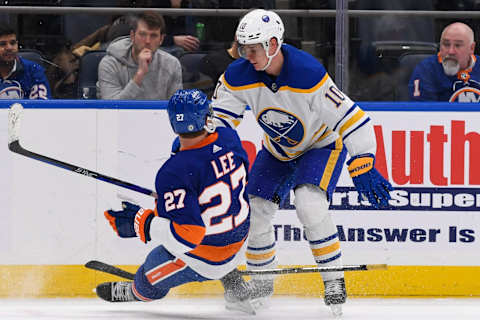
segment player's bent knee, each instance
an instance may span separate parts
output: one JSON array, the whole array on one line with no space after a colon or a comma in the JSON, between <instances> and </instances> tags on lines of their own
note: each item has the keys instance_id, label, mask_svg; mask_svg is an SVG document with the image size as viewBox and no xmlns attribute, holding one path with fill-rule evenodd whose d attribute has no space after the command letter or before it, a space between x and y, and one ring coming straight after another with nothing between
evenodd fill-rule
<instances>
[{"instance_id":1,"label":"player's bent knee","mask_svg":"<svg viewBox=\"0 0 480 320\"><path fill-rule=\"evenodd\" d=\"M168 293L170 288L158 288L151 284L146 277L143 265L137 270L135 277L134 286L134 295L138 298L143 301L155 300L163 298Z\"/></svg>"},{"instance_id":2,"label":"player's bent knee","mask_svg":"<svg viewBox=\"0 0 480 320\"><path fill-rule=\"evenodd\" d=\"M324 219L329 215L328 207L329 205L326 193L318 187L310 184L303 184L295 189L295 205L298 217L301 223L306 226L311 226L321 224Z\"/></svg>"}]
</instances>

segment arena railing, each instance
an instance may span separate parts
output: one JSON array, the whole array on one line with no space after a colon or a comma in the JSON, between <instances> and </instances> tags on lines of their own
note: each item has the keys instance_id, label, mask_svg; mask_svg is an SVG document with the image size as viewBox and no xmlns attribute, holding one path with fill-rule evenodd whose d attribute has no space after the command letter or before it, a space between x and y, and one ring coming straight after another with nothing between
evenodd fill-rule
<instances>
[{"instance_id":1,"label":"arena railing","mask_svg":"<svg viewBox=\"0 0 480 320\"><path fill-rule=\"evenodd\" d=\"M320 17L324 18L329 17L336 17L335 54L335 71L336 83L339 88L347 93L348 84L349 56L348 44L349 18L372 17L379 16L449 18L460 18L464 19L473 18L480 18L480 11L436 11L414 10L348 10L348 0L336 0L336 10L328 9L275 9L274 11L283 16L309 18ZM166 15L222 16L241 16L250 9L191 9L159 8L105 7L58 7L50 6L46 7L42 6L0 6L0 14L53 14L70 14L117 15L142 12L146 10L151 10Z\"/></svg>"}]
</instances>

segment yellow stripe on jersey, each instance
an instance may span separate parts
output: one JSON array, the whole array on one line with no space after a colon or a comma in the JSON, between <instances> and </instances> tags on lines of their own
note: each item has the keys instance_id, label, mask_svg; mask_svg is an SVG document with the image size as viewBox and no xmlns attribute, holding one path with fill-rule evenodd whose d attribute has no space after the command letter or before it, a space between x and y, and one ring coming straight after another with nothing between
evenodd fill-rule
<instances>
[{"instance_id":1,"label":"yellow stripe on jersey","mask_svg":"<svg viewBox=\"0 0 480 320\"><path fill-rule=\"evenodd\" d=\"M326 72L324 76L314 87L307 89L296 88L288 86L280 86L279 91L287 90L298 93L311 93L317 90L326 82L329 77L327 73ZM266 87L266 85L262 82L258 82L246 85L238 86L234 86L228 83L226 79L224 77L224 82L227 88L228 88L235 91L244 90L262 87Z\"/></svg>"},{"instance_id":2,"label":"yellow stripe on jersey","mask_svg":"<svg viewBox=\"0 0 480 320\"><path fill-rule=\"evenodd\" d=\"M240 120L237 120L232 117L222 114L218 113L217 113L215 113L215 116L220 118L225 119L232 122L236 128L240 123ZM220 112L222 111L217 111Z\"/></svg>"},{"instance_id":3,"label":"yellow stripe on jersey","mask_svg":"<svg viewBox=\"0 0 480 320\"><path fill-rule=\"evenodd\" d=\"M325 167L325 169L321 180L319 185L322 190L327 190L328 188L329 183L333 174L334 170L343 147L343 143L340 137L335 142L335 150L332 151L330 156Z\"/></svg>"},{"instance_id":4,"label":"yellow stripe on jersey","mask_svg":"<svg viewBox=\"0 0 480 320\"><path fill-rule=\"evenodd\" d=\"M305 89L295 88L287 86L283 86L279 88L279 91L286 90L287 90L298 93L311 93L315 91L323 85L327 80L329 78L327 73L326 72L323 78L322 78L320 82L319 82L313 87L309 89Z\"/></svg>"},{"instance_id":5,"label":"yellow stripe on jersey","mask_svg":"<svg viewBox=\"0 0 480 320\"><path fill-rule=\"evenodd\" d=\"M321 141L330 135L333 132L330 130L325 131L318 139L316 139L314 143L320 142ZM312 138L312 141L314 138L316 137Z\"/></svg>"},{"instance_id":6,"label":"yellow stripe on jersey","mask_svg":"<svg viewBox=\"0 0 480 320\"><path fill-rule=\"evenodd\" d=\"M340 136L341 135L349 128L360 119L365 115L365 113L364 111L360 109L356 114L351 117L344 125L342 125L339 131Z\"/></svg>"},{"instance_id":7,"label":"yellow stripe on jersey","mask_svg":"<svg viewBox=\"0 0 480 320\"><path fill-rule=\"evenodd\" d=\"M260 82L255 83L241 86L233 86L228 83L226 79L223 80L225 80L224 82L227 88L231 89L229 90L234 90L234 91L251 89L256 88L262 87L266 87L266 85L264 83Z\"/></svg>"}]
</instances>

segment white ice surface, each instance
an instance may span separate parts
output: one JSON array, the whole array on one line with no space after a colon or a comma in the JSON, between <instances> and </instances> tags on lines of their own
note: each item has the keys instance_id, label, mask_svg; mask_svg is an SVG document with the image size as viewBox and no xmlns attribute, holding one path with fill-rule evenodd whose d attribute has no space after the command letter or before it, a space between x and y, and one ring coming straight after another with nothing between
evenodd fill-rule
<instances>
[{"instance_id":1,"label":"white ice surface","mask_svg":"<svg viewBox=\"0 0 480 320\"><path fill-rule=\"evenodd\" d=\"M263 320L306 319L334 319L329 310L320 299L306 298L287 298L280 297L273 298L269 309L262 310L255 316L224 310L223 299L219 298L167 298L159 301L148 303L109 303L96 299L6 299L0 300L0 319L4 320L11 319L108 319L116 320L125 319L154 319L158 320L171 319L175 320L182 319L240 319ZM480 299L471 298L445 299L379 299L351 298L344 306L344 316L340 319L371 320L395 320L436 319L461 320L480 319Z\"/></svg>"}]
</instances>

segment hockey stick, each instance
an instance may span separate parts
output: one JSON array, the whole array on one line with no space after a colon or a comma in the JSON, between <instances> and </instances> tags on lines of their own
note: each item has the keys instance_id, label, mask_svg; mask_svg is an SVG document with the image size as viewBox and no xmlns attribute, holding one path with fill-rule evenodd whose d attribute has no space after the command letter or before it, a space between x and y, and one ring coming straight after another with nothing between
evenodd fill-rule
<instances>
[{"instance_id":1,"label":"hockey stick","mask_svg":"<svg viewBox=\"0 0 480 320\"><path fill-rule=\"evenodd\" d=\"M365 264L363 265L348 265L338 266L316 267L302 267L284 268L272 269L254 270L250 270L240 271L240 275L268 275L291 274L301 273L324 272L351 271L381 270L387 269L387 264Z\"/></svg>"},{"instance_id":2,"label":"hockey stick","mask_svg":"<svg viewBox=\"0 0 480 320\"><path fill-rule=\"evenodd\" d=\"M8 118L8 129L9 135L8 146L10 151L24 156L33 159L61 168L96 179L138 192L145 194L152 197L157 198L156 192L131 183L98 173L87 169L39 154L25 149L20 145L19 135L21 118L21 114L23 110L23 106L18 103L14 103L10 108Z\"/></svg>"},{"instance_id":3,"label":"hockey stick","mask_svg":"<svg viewBox=\"0 0 480 320\"><path fill-rule=\"evenodd\" d=\"M365 265L349 265L341 266L319 267L310 267L304 268L300 267L257 270L240 270L239 272L242 276L251 275L267 275L290 274L321 272L353 271L380 270L388 269L386 264L367 264ZM107 273L128 279L133 280L135 275L112 265L107 264L103 262L93 260L86 263L84 267L91 269Z\"/></svg>"},{"instance_id":4,"label":"hockey stick","mask_svg":"<svg viewBox=\"0 0 480 320\"><path fill-rule=\"evenodd\" d=\"M90 261L86 262L85 267L91 269L114 275L130 280L134 280L135 274L129 272L108 264L107 264L100 261L92 260Z\"/></svg>"}]
</instances>

